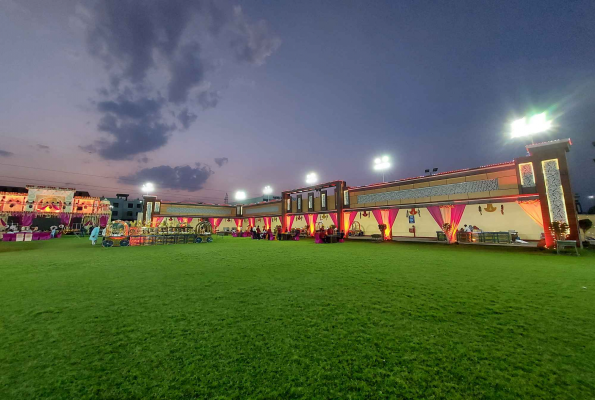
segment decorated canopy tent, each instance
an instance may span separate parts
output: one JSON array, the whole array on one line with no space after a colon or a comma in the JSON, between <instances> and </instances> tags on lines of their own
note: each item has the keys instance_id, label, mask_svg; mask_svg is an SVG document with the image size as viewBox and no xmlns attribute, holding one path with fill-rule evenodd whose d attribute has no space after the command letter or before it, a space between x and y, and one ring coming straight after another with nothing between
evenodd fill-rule
<instances>
[{"instance_id":1,"label":"decorated canopy tent","mask_svg":"<svg viewBox=\"0 0 595 400\"><path fill-rule=\"evenodd\" d=\"M102 200L97 197L79 196L74 188L49 187L45 186L27 186L18 192L0 192L0 226L7 224L9 219L19 226L31 226L36 218L51 218L63 225L69 227L74 221L84 225L94 225L107 226L111 216L110 204L108 200Z\"/></svg>"}]
</instances>

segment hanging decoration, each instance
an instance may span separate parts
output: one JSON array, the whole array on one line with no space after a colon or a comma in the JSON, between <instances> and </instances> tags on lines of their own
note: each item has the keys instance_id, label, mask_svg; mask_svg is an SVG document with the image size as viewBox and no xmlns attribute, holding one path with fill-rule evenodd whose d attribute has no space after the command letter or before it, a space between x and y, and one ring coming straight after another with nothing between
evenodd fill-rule
<instances>
[{"instance_id":1,"label":"hanging decoration","mask_svg":"<svg viewBox=\"0 0 595 400\"><path fill-rule=\"evenodd\" d=\"M414 209L416 208L412 208L409 212L410 215L416 215L417 213L418 212Z\"/></svg>"},{"instance_id":2,"label":"hanging decoration","mask_svg":"<svg viewBox=\"0 0 595 400\"><path fill-rule=\"evenodd\" d=\"M502 203L501 208L501 214L504 215L504 206Z\"/></svg>"},{"instance_id":3,"label":"hanging decoration","mask_svg":"<svg viewBox=\"0 0 595 400\"><path fill-rule=\"evenodd\" d=\"M492 203L488 203L485 209L483 209L487 212L493 212L497 210L497 208L493 206L493 204Z\"/></svg>"},{"instance_id":4,"label":"hanging decoration","mask_svg":"<svg viewBox=\"0 0 595 400\"><path fill-rule=\"evenodd\" d=\"M420 209L417 210L418 214L418 217L421 217L421 213Z\"/></svg>"},{"instance_id":5,"label":"hanging decoration","mask_svg":"<svg viewBox=\"0 0 595 400\"><path fill-rule=\"evenodd\" d=\"M480 205L478 206L478 210L481 216L482 214L483 216L482 206Z\"/></svg>"}]
</instances>

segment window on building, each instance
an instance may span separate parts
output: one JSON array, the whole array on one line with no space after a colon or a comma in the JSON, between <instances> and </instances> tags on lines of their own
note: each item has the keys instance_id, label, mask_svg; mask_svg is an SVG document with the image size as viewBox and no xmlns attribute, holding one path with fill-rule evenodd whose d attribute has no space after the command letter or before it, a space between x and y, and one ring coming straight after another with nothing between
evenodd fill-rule
<instances>
[{"instance_id":1,"label":"window on building","mask_svg":"<svg viewBox=\"0 0 595 400\"><path fill-rule=\"evenodd\" d=\"M138 209L141 209L142 203L141 205L140 203L136 205L137 210Z\"/></svg>"},{"instance_id":2,"label":"window on building","mask_svg":"<svg viewBox=\"0 0 595 400\"><path fill-rule=\"evenodd\" d=\"M128 208L133 208L133 203L128 203Z\"/></svg>"},{"instance_id":3,"label":"window on building","mask_svg":"<svg viewBox=\"0 0 595 400\"><path fill-rule=\"evenodd\" d=\"M118 213L117 211L112 211L112 217L117 217Z\"/></svg>"},{"instance_id":4,"label":"window on building","mask_svg":"<svg viewBox=\"0 0 595 400\"><path fill-rule=\"evenodd\" d=\"M83 209L83 207L81 206L77 206L77 211L82 211Z\"/></svg>"},{"instance_id":5,"label":"window on building","mask_svg":"<svg viewBox=\"0 0 595 400\"><path fill-rule=\"evenodd\" d=\"M116 208L120 207L119 206L119 203L115 202L114 204L113 202L113 207Z\"/></svg>"},{"instance_id":6,"label":"window on building","mask_svg":"<svg viewBox=\"0 0 595 400\"><path fill-rule=\"evenodd\" d=\"M133 216L133 212L131 211L127 211L127 217L132 217Z\"/></svg>"}]
</instances>

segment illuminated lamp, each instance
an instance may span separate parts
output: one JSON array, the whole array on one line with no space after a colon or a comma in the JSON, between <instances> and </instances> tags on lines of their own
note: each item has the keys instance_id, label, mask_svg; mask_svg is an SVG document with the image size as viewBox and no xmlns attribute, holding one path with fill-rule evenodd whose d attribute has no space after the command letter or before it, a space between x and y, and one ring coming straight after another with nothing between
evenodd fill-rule
<instances>
[{"instance_id":1,"label":"illuminated lamp","mask_svg":"<svg viewBox=\"0 0 595 400\"><path fill-rule=\"evenodd\" d=\"M546 118L548 113L544 112L539 114L534 115L530 118L523 117L523 118L516 120L511 123L511 137L514 138L529 136L549 130L552 126L552 122Z\"/></svg>"},{"instance_id":2,"label":"illuminated lamp","mask_svg":"<svg viewBox=\"0 0 595 400\"><path fill-rule=\"evenodd\" d=\"M306 183L309 184L313 184L317 183L318 179L318 177L316 173L312 172L306 175Z\"/></svg>"},{"instance_id":3,"label":"illuminated lamp","mask_svg":"<svg viewBox=\"0 0 595 400\"><path fill-rule=\"evenodd\" d=\"M374 161L373 169L376 171L382 171L383 182L385 182L384 176L384 171L390 168L391 166L389 157L385 155L385 156L375 158Z\"/></svg>"}]
</instances>

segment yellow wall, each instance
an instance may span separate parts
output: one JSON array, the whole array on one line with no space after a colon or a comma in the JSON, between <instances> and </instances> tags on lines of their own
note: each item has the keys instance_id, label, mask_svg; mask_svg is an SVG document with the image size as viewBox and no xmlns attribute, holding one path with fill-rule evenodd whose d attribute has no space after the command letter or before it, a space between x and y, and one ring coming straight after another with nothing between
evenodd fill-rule
<instances>
[{"instance_id":1,"label":"yellow wall","mask_svg":"<svg viewBox=\"0 0 595 400\"><path fill-rule=\"evenodd\" d=\"M160 212L153 215L156 216L175 216L198 215L203 215L211 217L221 216L230 217L235 215L235 207L231 206L227 207L216 207L205 205L197 205L175 204L161 203L160 208ZM192 213L188 213L180 214L176 209L177 207L187 209L192 209ZM216 215L211 215L212 211L216 213ZM204 210L208 210L208 213L205 213Z\"/></svg>"},{"instance_id":2,"label":"yellow wall","mask_svg":"<svg viewBox=\"0 0 595 400\"><path fill-rule=\"evenodd\" d=\"M514 202L502 203L504 206L504 215L500 214L500 204L496 203L492 204L497 210L490 213L484 210L481 216L478 210L479 205L467 205L459 226L459 230L465 224L472 224L478 227L484 231L500 231L517 230L521 239L535 240L539 240L543 229L533 221L522 209L518 204ZM413 237L413 233L409 233L409 228L415 225L417 237L436 237L436 233L439 229L438 225L429 213L426 208L415 208L420 210L422 216L415 214L415 224L410 224L405 209L401 209L397 215L393 229L393 236L398 236ZM355 220L360 223L364 231L365 235L380 233L377 222L373 215L369 212L369 217L360 217L360 212ZM487 204L481 204L482 209L486 208Z\"/></svg>"}]
</instances>

